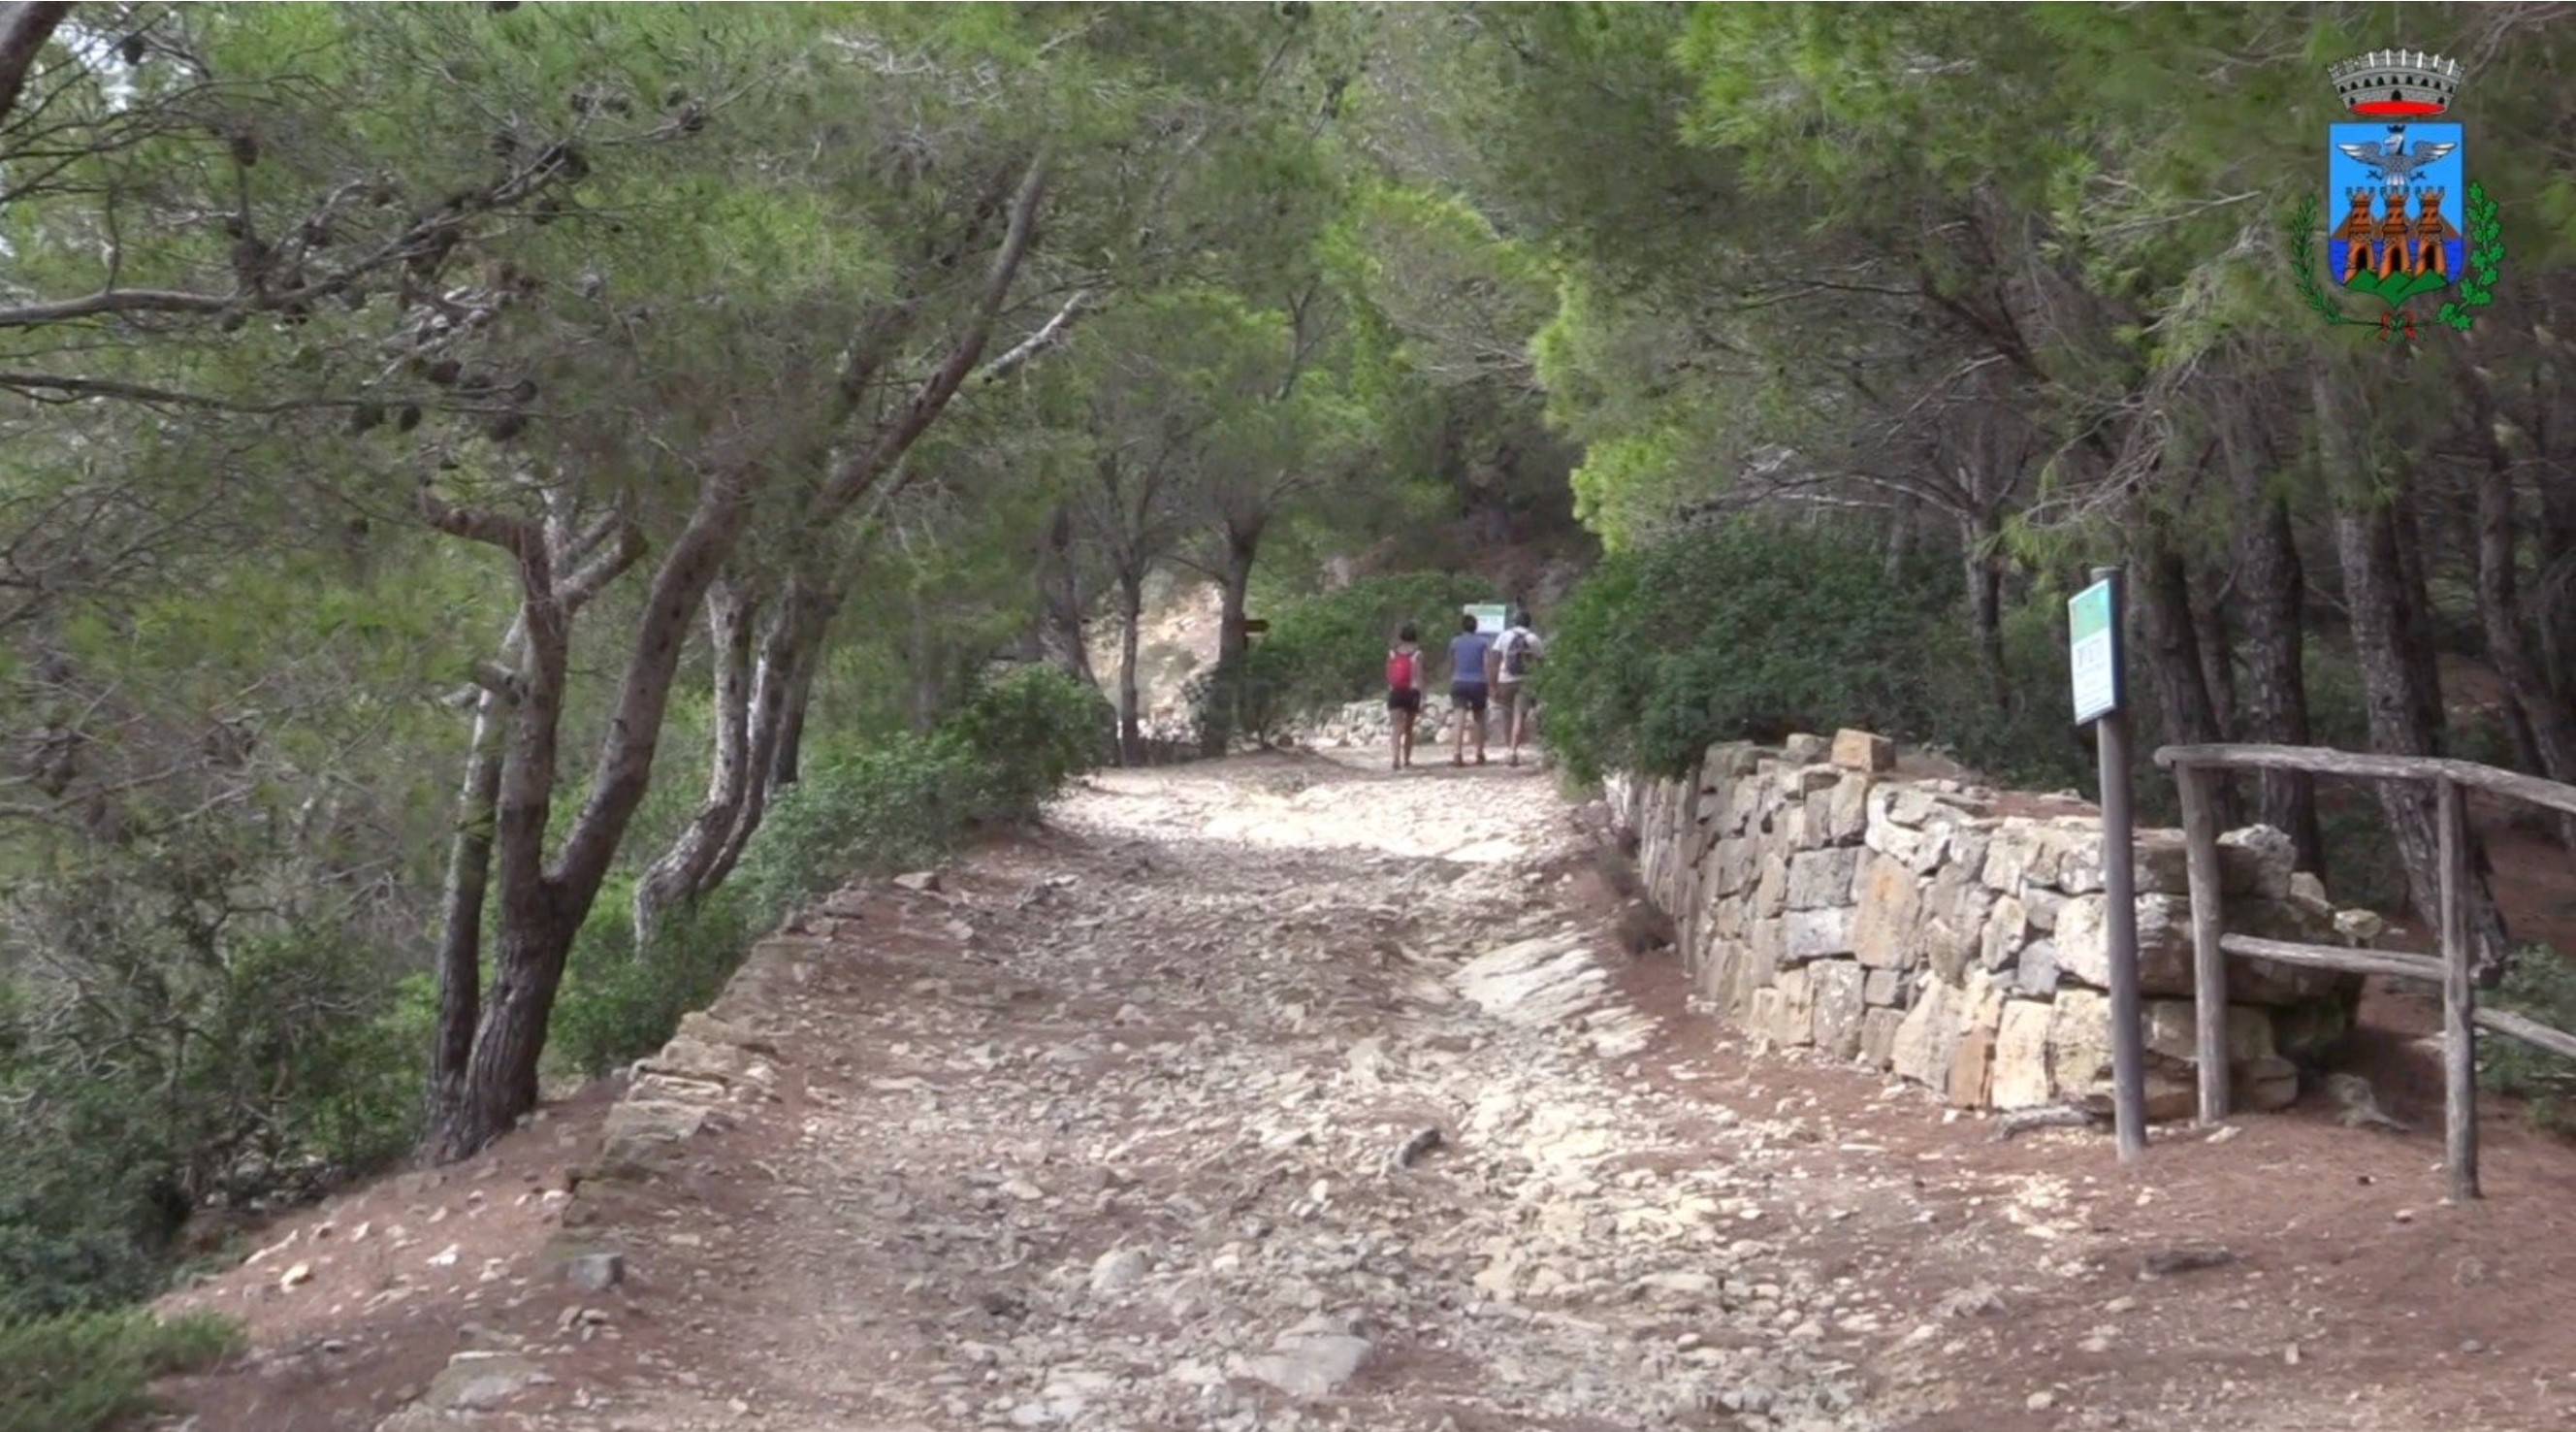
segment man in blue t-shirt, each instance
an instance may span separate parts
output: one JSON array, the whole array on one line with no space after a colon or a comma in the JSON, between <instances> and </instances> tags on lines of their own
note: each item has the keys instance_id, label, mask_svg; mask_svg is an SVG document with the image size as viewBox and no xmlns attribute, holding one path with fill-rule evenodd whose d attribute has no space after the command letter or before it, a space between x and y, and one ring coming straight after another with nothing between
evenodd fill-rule
<instances>
[{"instance_id":1,"label":"man in blue t-shirt","mask_svg":"<svg viewBox=\"0 0 2576 1432\"><path fill-rule=\"evenodd\" d=\"M1450 641L1452 710L1457 714L1452 765L1464 765L1470 726L1473 730L1476 764L1486 764L1486 724L1491 676L1491 640L1480 632L1477 618L1472 614L1462 614L1460 633Z\"/></svg>"}]
</instances>

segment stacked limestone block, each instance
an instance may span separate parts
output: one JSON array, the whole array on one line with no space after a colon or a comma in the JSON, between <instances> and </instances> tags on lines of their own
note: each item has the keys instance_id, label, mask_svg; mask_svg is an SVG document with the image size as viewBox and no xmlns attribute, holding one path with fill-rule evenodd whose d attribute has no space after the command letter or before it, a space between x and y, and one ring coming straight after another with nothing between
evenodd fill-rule
<instances>
[{"instance_id":1,"label":"stacked limestone block","mask_svg":"<svg viewBox=\"0 0 2576 1432\"><path fill-rule=\"evenodd\" d=\"M1780 1045L1806 1046L1932 1087L1958 1106L2007 1109L2065 1102L2104 1105L2109 1088L2106 912L2098 817L1997 816L1995 793L1947 779L1899 779L1890 742L1850 730L1833 740L1795 735L1777 751L1732 743L1711 748L1693 781L1613 781L1611 808L1633 834L1647 892L1673 920L1700 991L1729 1020ZM2151 1118L2183 1117L2193 1106L2192 954L2184 843L2179 832L2148 828L2136 834L2139 944L2149 1054ZM2359 990L2357 977L2238 958L2230 966L2232 1081L2240 1107L2279 1107L2296 1096L2297 1072L2288 1056L2339 1031ZM2221 838L2229 930L2313 943L2363 943L2377 931L2367 912L2336 912L2313 877L2292 872L2294 849L2282 833L2256 825Z\"/></svg>"}]
</instances>

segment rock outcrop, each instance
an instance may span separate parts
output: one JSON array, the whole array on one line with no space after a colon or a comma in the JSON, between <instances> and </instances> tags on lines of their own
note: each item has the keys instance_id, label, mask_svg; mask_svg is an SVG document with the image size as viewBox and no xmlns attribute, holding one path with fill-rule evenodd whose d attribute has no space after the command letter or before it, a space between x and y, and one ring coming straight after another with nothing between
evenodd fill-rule
<instances>
[{"instance_id":1,"label":"rock outcrop","mask_svg":"<svg viewBox=\"0 0 2576 1432\"><path fill-rule=\"evenodd\" d=\"M1723 743L1685 780L1612 779L1608 796L1614 820L1634 838L1646 895L1671 917L1700 992L1728 1020L1780 1045L1808 1047L1924 1084L1961 1107L2013 1109L2065 1102L2107 1107L2110 1082L2107 922L2098 815L2004 815L1998 793L1955 780L1899 776L1892 743L1863 731L1789 737L1778 750ZM2185 1117L2193 1106L2192 941L2184 843L2177 830L2137 831L2135 877L2152 1118ZM2278 1107L2295 1098L2298 1074L2283 1050L2342 1020L2360 984L2354 977L2240 957L2229 966L2231 1078L2240 1107ZM2258 825L2223 836L2221 858L2229 930L2311 943L2363 943L2377 922L2331 906L2315 877L2294 870L2294 849L2283 833Z\"/></svg>"}]
</instances>

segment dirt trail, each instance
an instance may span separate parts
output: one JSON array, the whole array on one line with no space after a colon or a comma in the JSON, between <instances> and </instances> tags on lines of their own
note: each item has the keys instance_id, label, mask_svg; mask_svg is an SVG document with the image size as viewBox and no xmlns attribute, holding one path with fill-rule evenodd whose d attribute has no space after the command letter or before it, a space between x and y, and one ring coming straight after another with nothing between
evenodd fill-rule
<instances>
[{"instance_id":1,"label":"dirt trail","mask_svg":"<svg viewBox=\"0 0 2576 1432\"><path fill-rule=\"evenodd\" d=\"M1095 778L1060 805L1044 838L986 852L921 893L874 884L828 901L757 1008L765 1097L710 1125L664 1179L603 1203L579 1240L623 1254L625 1280L602 1292L569 1287L545 1246L562 1178L597 1114L576 1106L463 1171L375 1189L287 1228L301 1243L182 1299L248 1312L264 1352L250 1367L180 1389L198 1429L481 1428L911 1432L979 1427L1497 1429L2374 1428L2567 1426L2576 1356L2562 1285L2576 1266L2576 1170L2558 1150L2499 1137L2487 1206L2436 1208L2432 1144L2291 1118L2255 1119L2226 1139L2160 1138L2147 1176L2121 1174L2098 1135L2040 1133L2006 1144L1885 1079L1749 1049L1688 1008L1669 962L1628 962L1608 941L1611 907L1569 810L1537 771L1429 765L1397 778L1357 755L1272 757ZM2232 1251L2224 1265L2142 1281L2147 1259L2204 1242Z\"/></svg>"}]
</instances>

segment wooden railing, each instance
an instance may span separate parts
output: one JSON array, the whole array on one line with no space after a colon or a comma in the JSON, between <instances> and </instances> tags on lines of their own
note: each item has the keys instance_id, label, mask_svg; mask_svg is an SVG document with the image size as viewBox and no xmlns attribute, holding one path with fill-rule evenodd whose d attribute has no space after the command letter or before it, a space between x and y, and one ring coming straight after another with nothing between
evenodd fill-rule
<instances>
[{"instance_id":1,"label":"wooden railing","mask_svg":"<svg viewBox=\"0 0 2576 1432\"><path fill-rule=\"evenodd\" d=\"M2199 1114L2204 1124L2224 1120L2229 1110L2226 955L2347 972L2385 975L2437 984L2443 991L2446 1169L2452 1202L2479 1198L2475 1110L2477 1029L2482 1027L2576 1059L2576 1037L2508 1011L2478 1009L2471 977L2475 953L2469 933L2470 867L2464 792L2477 790L2576 815L2576 787L2465 761L2356 753L2324 748L2254 745L2203 745L2162 747L2154 759L2178 777L2187 847L2189 894L2193 925ZM2380 781L2430 782L2436 789L2439 866L2438 956L2302 944L2225 933L2218 837L2218 777L2227 770L2281 770Z\"/></svg>"}]
</instances>

